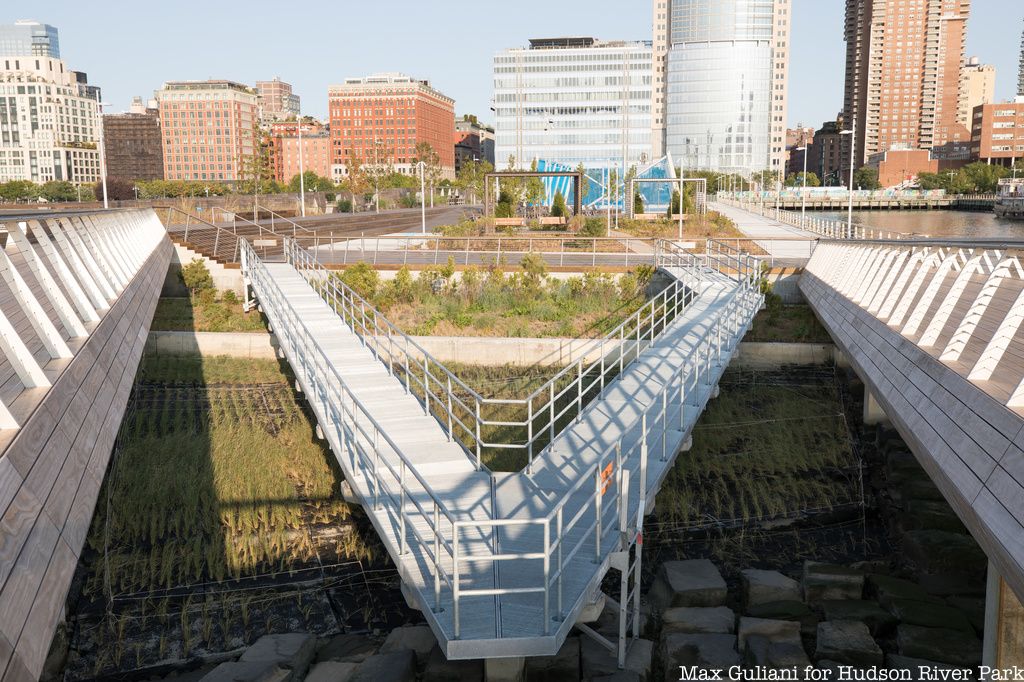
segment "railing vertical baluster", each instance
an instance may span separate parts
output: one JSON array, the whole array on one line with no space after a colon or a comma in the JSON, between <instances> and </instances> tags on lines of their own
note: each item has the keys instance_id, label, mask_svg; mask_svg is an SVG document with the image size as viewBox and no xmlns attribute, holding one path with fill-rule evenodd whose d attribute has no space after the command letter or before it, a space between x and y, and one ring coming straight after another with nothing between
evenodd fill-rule
<instances>
[{"instance_id":1,"label":"railing vertical baluster","mask_svg":"<svg viewBox=\"0 0 1024 682\"><path fill-rule=\"evenodd\" d=\"M433 505L434 509L433 517L434 521L433 527L434 533L434 613L440 612L441 581L440 576L441 569L440 562L440 520L439 507L436 498Z\"/></svg>"},{"instance_id":2,"label":"railing vertical baluster","mask_svg":"<svg viewBox=\"0 0 1024 682\"><path fill-rule=\"evenodd\" d=\"M404 556L407 551L407 537L406 528L407 524L406 517L406 485L405 481L406 467L405 458L400 459L400 519L400 556Z\"/></svg>"},{"instance_id":3,"label":"railing vertical baluster","mask_svg":"<svg viewBox=\"0 0 1024 682\"><path fill-rule=\"evenodd\" d=\"M577 383L577 411L576 422L578 423L582 417L583 382L583 364L584 358L580 358L577 366L578 370Z\"/></svg>"},{"instance_id":4,"label":"railing vertical baluster","mask_svg":"<svg viewBox=\"0 0 1024 682\"><path fill-rule=\"evenodd\" d=\"M601 508L602 504L602 489L601 482L602 472L599 465L595 471L595 488L594 492L595 500L595 552L594 563L601 563L601 557L602 514Z\"/></svg>"},{"instance_id":5,"label":"railing vertical baluster","mask_svg":"<svg viewBox=\"0 0 1024 682\"><path fill-rule=\"evenodd\" d=\"M556 522L557 526L556 533L558 564L557 597L557 608L559 620L563 620L565 616L563 608L563 602L562 583L564 567L563 556L564 531L563 530L563 511L564 505L560 505L557 510L556 515Z\"/></svg>"},{"instance_id":6,"label":"railing vertical baluster","mask_svg":"<svg viewBox=\"0 0 1024 682\"><path fill-rule=\"evenodd\" d=\"M481 470L482 451L481 438L481 412L480 399L475 397L475 432L476 468L477 472Z\"/></svg>"},{"instance_id":7,"label":"railing vertical baluster","mask_svg":"<svg viewBox=\"0 0 1024 682\"><path fill-rule=\"evenodd\" d=\"M453 409L452 402L452 393L451 376L446 374L447 384L447 401L448 423L448 441L451 442L453 438L453 417L452 413Z\"/></svg>"},{"instance_id":8,"label":"railing vertical baluster","mask_svg":"<svg viewBox=\"0 0 1024 682\"><path fill-rule=\"evenodd\" d=\"M534 419L533 410L533 401L532 397L527 397L527 441L528 457L527 474L532 474L532 469L534 449L533 424Z\"/></svg>"},{"instance_id":9,"label":"railing vertical baluster","mask_svg":"<svg viewBox=\"0 0 1024 682\"><path fill-rule=\"evenodd\" d=\"M544 576L544 606L543 613L544 625L543 630L545 636L549 634L551 621L550 612L550 521L544 521L544 531L543 568Z\"/></svg>"},{"instance_id":10,"label":"railing vertical baluster","mask_svg":"<svg viewBox=\"0 0 1024 682\"><path fill-rule=\"evenodd\" d=\"M459 540L459 525L452 519L453 549L453 583L452 587L453 595L453 602L454 636L457 640L460 636L460 581Z\"/></svg>"},{"instance_id":11,"label":"railing vertical baluster","mask_svg":"<svg viewBox=\"0 0 1024 682\"><path fill-rule=\"evenodd\" d=\"M429 415L430 400L429 381L429 372L427 364L427 357L425 353L423 359L424 381L424 414Z\"/></svg>"},{"instance_id":12,"label":"railing vertical baluster","mask_svg":"<svg viewBox=\"0 0 1024 682\"><path fill-rule=\"evenodd\" d=\"M552 380L549 384L549 444L554 441L555 433L555 422L556 418L555 413L555 382Z\"/></svg>"}]
</instances>

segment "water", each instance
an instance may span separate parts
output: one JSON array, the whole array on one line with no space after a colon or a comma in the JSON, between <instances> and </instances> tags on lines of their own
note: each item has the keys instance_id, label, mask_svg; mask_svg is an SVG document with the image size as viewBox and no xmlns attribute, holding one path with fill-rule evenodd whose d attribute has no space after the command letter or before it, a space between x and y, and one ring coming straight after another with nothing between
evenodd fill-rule
<instances>
[{"instance_id":1,"label":"water","mask_svg":"<svg viewBox=\"0 0 1024 682\"><path fill-rule=\"evenodd\" d=\"M990 212L973 212L942 210L880 211L855 211L852 218L856 224L879 230L940 237L967 237L1024 239L1024 221L1017 221L1001 218ZM807 215L846 222L847 212L826 212L808 211Z\"/></svg>"}]
</instances>

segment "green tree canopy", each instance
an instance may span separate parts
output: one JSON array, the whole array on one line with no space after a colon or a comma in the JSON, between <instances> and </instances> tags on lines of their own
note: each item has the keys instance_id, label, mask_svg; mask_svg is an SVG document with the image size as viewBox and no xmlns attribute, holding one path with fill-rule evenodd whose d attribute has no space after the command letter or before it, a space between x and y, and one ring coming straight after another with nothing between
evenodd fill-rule
<instances>
[{"instance_id":1,"label":"green tree canopy","mask_svg":"<svg viewBox=\"0 0 1024 682\"><path fill-rule=\"evenodd\" d=\"M76 201L79 196L78 188L73 183L66 181L50 181L43 184L40 190L40 195L49 202L65 202Z\"/></svg>"},{"instance_id":2,"label":"green tree canopy","mask_svg":"<svg viewBox=\"0 0 1024 682\"><path fill-rule=\"evenodd\" d=\"M32 201L37 200L40 196L40 187L28 180L15 180L4 183L0 183L0 200L9 202L26 201Z\"/></svg>"},{"instance_id":3,"label":"green tree canopy","mask_svg":"<svg viewBox=\"0 0 1024 682\"><path fill-rule=\"evenodd\" d=\"M803 171L798 173L792 173L787 176L785 184L790 187L804 187L804 175ZM806 187L819 187L821 184L820 178L814 172L808 171L806 174Z\"/></svg>"},{"instance_id":4,"label":"green tree canopy","mask_svg":"<svg viewBox=\"0 0 1024 682\"><path fill-rule=\"evenodd\" d=\"M570 212L566 204L565 198L560 191L555 193L550 213L552 217L570 217Z\"/></svg>"},{"instance_id":5,"label":"green tree canopy","mask_svg":"<svg viewBox=\"0 0 1024 682\"><path fill-rule=\"evenodd\" d=\"M336 190L335 184L328 178L318 175L315 171L307 170L302 174L306 191L323 192L332 192ZM287 185L287 189L292 192L300 192L300 177L297 173Z\"/></svg>"},{"instance_id":6,"label":"green tree canopy","mask_svg":"<svg viewBox=\"0 0 1024 682\"><path fill-rule=\"evenodd\" d=\"M882 188L878 176L878 170L870 166L863 166L854 171L854 188L864 190L873 190Z\"/></svg>"}]
</instances>

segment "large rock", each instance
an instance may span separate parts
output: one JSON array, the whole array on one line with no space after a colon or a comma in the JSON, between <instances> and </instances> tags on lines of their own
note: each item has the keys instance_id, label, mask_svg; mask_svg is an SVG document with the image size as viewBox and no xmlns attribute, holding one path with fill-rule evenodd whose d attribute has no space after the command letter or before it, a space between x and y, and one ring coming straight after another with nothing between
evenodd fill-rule
<instances>
[{"instance_id":1,"label":"large rock","mask_svg":"<svg viewBox=\"0 0 1024 682\"><path fill-rule=\"evenodd\" d=\"M299 680L304 676L313 658L316 648L316 638L312 635L301 633L263 635L245 651L240 658L238 662L246 663L253 662L272 663L283 669L291 671L293 679Z\"/></svg>"},{"instance_id":2,"label":"large rock","mask_svg":"<svg viewBox=\"0 0 1024 682\"><path fill-rule=\"evenodd\" d=\"M751 617L775 620L792 620L800 623L802 632L805 636L814 637L816 629L819 619L816 613L807 605L800 601L787 600L755 605L748 608L747 613Z\"/></svg>"},{"instance_id":3,"label":"large rock","mask_svg":"<svg viewBox=\"0 0 1024 682\"><path fill-rule=\"evenodd\" d=\"M526 674L529 681L550 682L573 681L578 682L580 678L580 639L576 637L568 637L554 656L543 656L526 658Z\"/></svg>"},{"instance_id":4,"label":"large rock","mask_svg":"<svg viewBox=\"0 0 1024 682\"><path fill-rule=\"evenodd\" d=\"M448 660L438 646L434 646L429 656L422 677L422 682L480 682L483 678L483 661L479 659L473 660Z\"/></svg>"},{"instance_id":5,"label":"large rock","mask_svg":"<svg viewBox=\"0 0 1024 682\"><path fill-rule=\"evenodd\" d=\"M873 601L859 600L827 600L820 603L826 621L837 621L846 620L859 621L865 623L874 637L886 636L897 625L897 618Z\"/></svg>"},{"instance_id":6,"label":"large rock","mask_svg":"<svg viewBox=\"0 0 1024 682\"><path fill-rule=\"evenodd\" d=\"M640 676L633 671L619 670L614 673L593 678L588 682L641 682Z\"/></svg>"},{"instance_id":7,"label":"large rock","mask_svg":"<svg viewBox=\"0 0 1024 682\"><path fill-rule=\"evenodd\" d=\"M972 626L979 635L983 633L986 607L984 598L957 596L952 597L948 597L946 601L951 606L964 612Z\"/></svg>"},{"instance_id":8,"label":"large rock","mask_svg":"<svg viewBox=\"0 0 1024 682\"><path fill-rule=\"evenodd\" d=\"M741 652L746 648L746 641L750 636L759 635L765 637L773 642L788 642L800 645L801 641L800 623L795 621L773 620L748 617L743 617L739 619L738 636L738 647Z\"/></svg>"},{"instance_id":9,"label":"large rock","mask_svg":"<svg viewBox=\"0 0 1024 682\"><path fill-rule=\"evenodd\" d=\"M924 676L921 673L922 668L929 670L954 670L965 671L969 679L974 679L974 671L965 668L932 661L904 656L897 654L887 654L886 659L886 664L890 669L907 671L912 680L928 680L935 679L934 675Z\"/></svg>"},{"instance_id":10,"label":"large rock","mask_svg":"<svg viewBox=\"0 0 1024 682\"><path fill-rule=\"evenodd\" d=\"M382 682L386 680L390 682L414 682L416 674L416 653L408 648L385 653L379 653L365 659L359 666L350 682Z\"/></svg>"},{"instance_id":11,"label":"large rock","mask_svg":"<svg viewBox=\"0 0 1024 682\"><path fill-rule=\"evenodd\" d=\"M982 644L978 638L959 630L940 628L928 628L915 625L901 624L897 629L897 642L899 653L905 656L937 661L957 666L971 666L981 664Z\"/></svg>"},{"instance_id":12,"label":"large rock","mask_svg":"<svg viewBox=\"0 0 1024 682\"><path fill-rule=\"evenodd\" d=\"M880 666L884 660L883 653L872 637L866 624L855 621L826 621L818 624L815 658L819 660L829 660L857 667Z\"/></svg>"},{"instance_id":13,"label":"large rock","mask_svg":"<svg viewBox=\"0 0 1024 682\"><path fill-rule=\"evenodd\" d=\"M663 630L670 631L691 633L730 634L735 632L735 615L732 610L724 606L717 607L674 607L666 609L662 615Z\"/></svg>"},{"instance_id":14,"label":"large rock","mask_svg":"<svg viewBox=\"0 0 1024 682\"><path fill-rule=\"evenodd\" d=\"M717 634L699 634L675 632L670 632L662 634L661 645L661 654L666 673L666 681L680 679L680 667L715 668L726 669L731 666L741 664L740 656L736 649L737 638L733 635Z\"/></svg>"},{"instance_id":15,"label":"large rock","mask_svg":"<svg viewBox=\"0 0 1024 682\"><path fill-rule=\"evenodd\" d=\"M801 671L811 664L802 644L789 641L774 641L763 635L752 635L747 638L743 656L743 663L748 666L761 666L772 669L796 669Z\"/></svg>"},{"instance_id":16,"label":"large rock","mask_svg":"<svg viewBox=\"0 0 1024 682\"><path fill-rule=\"evenodd\" d=\"M617 663L617 656L589 637L581 639L581 666L583 679L589 680L595 677L611 675L619 671ZM653 648L653 643L644 639L632 640L627 652L624 670L636 673L641 680L647 680L651 671Z\"/></svg>"},{"instance_id":17,"label":"large rock","mask_svg":"<svg viewBox=\"0 0 1024 682\"><path fill-rule=\"evenodd\" d=\"M840 565L805 561L803 568L803 574L802 583L804 598L808 603L816 603L826 600L850 600L861 599L863 595L864 576L860 572Z\"/></svg>"},{"instance_id":18,"label":"large rock","mask_svg":"<svg viewBox=\"0 0 1024 682\"><path fill-rule=\"evenodd\" d=\"M947 628L972 633L973 629L967 617L963 612L945 604L906 599L890 599L889 604L889 609L893 615L903 623L908 624L934 628Z\"/></svg>"},{"instance_id":19,"label":"large rock","mask_svg":"<svg viewBox=\"0 0 1024 682\"><path fill-rule=\"evenodd\" d=\"M365 635L349 634L343 634L332 637L317 650L315 661L320 662L330 661L341 662L361 662L377 651L379 645Z\"/></svg>"},{"instance_id":20,"label":"large rock","mask_svg":"<svg viewBox=\"0 0 1024 682\"><path fill-rule=\"evenodd\" d=\"M273 662L257 661L242 662L230 661L221 664L202 677L201 682L286 682L292 679L292 671L280 667Z\"/></svg>"},{"instance_id":21,"label":"large rock","mask_svg":"<svg viewBox=\"0 0 1024 682\"><path fill-rule=\"evenodd\" d=\"M867 577L868 591L882 606L888 608L894 599L908 599L922 601L941 601L937 598L932 597L918 584L908 580L885 575L872 574Z\"/></svg>"},{"instance_id":22,"label":"large rock","mask_svg":"<svg viewBox=\"0 0 1024 682\"><path fill-rule=\"evenodd\" d=\"M327 661L313 664L306 677L304 682L349 682L353 676L360 663L352 662Z\"/></svg>"},{"instance_id":23,"label":"large rock","mask_svg":"<svg viewBox=\"0 0 1024 682\"><path fill-rule=\"evenodd\" d=\"M903 549L905 554L922 572L931 573L964 572L970 575L979 577L984 576L987 565L987 558L974 539L969 535L938 530L919 530L903 533Z\"/></svg>"},{"instance_id":24,"label":"large rock","mask_svg":"<svg viewBox=\"0 0 1024 682\"><path fill-rule=\"evenodd\" d=\"M929 595L941 597L960 596L984 597L986 589L985 581L959 573L945 573L943 574L922 574L918 579L921 586Z\"/></svg>"},{"instance_id":25,"label":"large rock","mask_svg":"<svg viewBox=\"0 0 1024 682\"><path fill-rule=\"evenodd\" d=\"M719 571L712 562L706 559L669 561L662 564L648 597L651 602L661 609L673 606L710 607L723 605L727 595L727 586Z\"/></svg>"},{"instance_id":26,"label":"large rock","mask_svg":"<svg viewBox=\"0 0 1024 682\"><path fill-rule=\"evenodd\" d=\"M741 572L745 603L748 608L752 605L781 601L800 600L801 596L800 587L798 582L777 571L754 569L748 569Z\"/></svg>"},{"instance_id":27,"label":"large rock","mask_svg":"<svg viewBox=\"0 0 1024 682\"><path fill-rule=\"evenodd\" d=\"M437 643L434 635L428 625L416 625L414 626L405 626L394 629L386 638L380 649L380 653L388 653L400 650L407 649L415 652L417 661L424 664Z\"/></svg>"},{"instance_id":28,"label":"large rock","mask_svg":"<svg viewBox=\"0 0 1024 682\"><path fill-rule=\"evenodd\" d=\"M960 520L945 501L917 499L911 499L906 501L904 512L899 515L900 523L903 528L910 530L933 530L946 531L963 534L967 532Z\"/></svg>"}]
</instances>

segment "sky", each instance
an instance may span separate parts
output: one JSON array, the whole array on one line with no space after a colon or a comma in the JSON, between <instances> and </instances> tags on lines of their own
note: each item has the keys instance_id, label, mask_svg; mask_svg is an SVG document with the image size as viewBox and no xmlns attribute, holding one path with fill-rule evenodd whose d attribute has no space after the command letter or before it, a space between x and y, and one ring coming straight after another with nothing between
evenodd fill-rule
<instances>
[{"instance_id":1,"label":"sky","mask_svg":"<svg viewBox=\"0 0 1024 682\"><path fill-rule=\"evenodd\" d=\"M445 0L395 0L322 2L297 8L279 0L183 0L141 3L109 0L99 3L64 0L34 0L29 15L21 3L18 17L0 12L0 24L27 17L59 27L62 56L72 69L88 72L90 83L101 86L107 111L126 110L134 94L147 98L167 80L225 78L249 84L277 76L291 84L302 99L303 114L326 117L328 85L379 71L399 71L430 80L435 87L456 100L456 114L473 113L490 122L492 55L505 48L525 45L529 38L557 35L589 35L603 39L651 39L651 0L589 0L584 4L562 0L478 0L474 3ZM842 104L845 49L842 34L844 0L793 0L788 124L818 125L835 117ZM968 29L968 53L996 66L997 101L1015 96L1024 4L1023 0L973 0Z\"/></svg>"}]
</instances>

